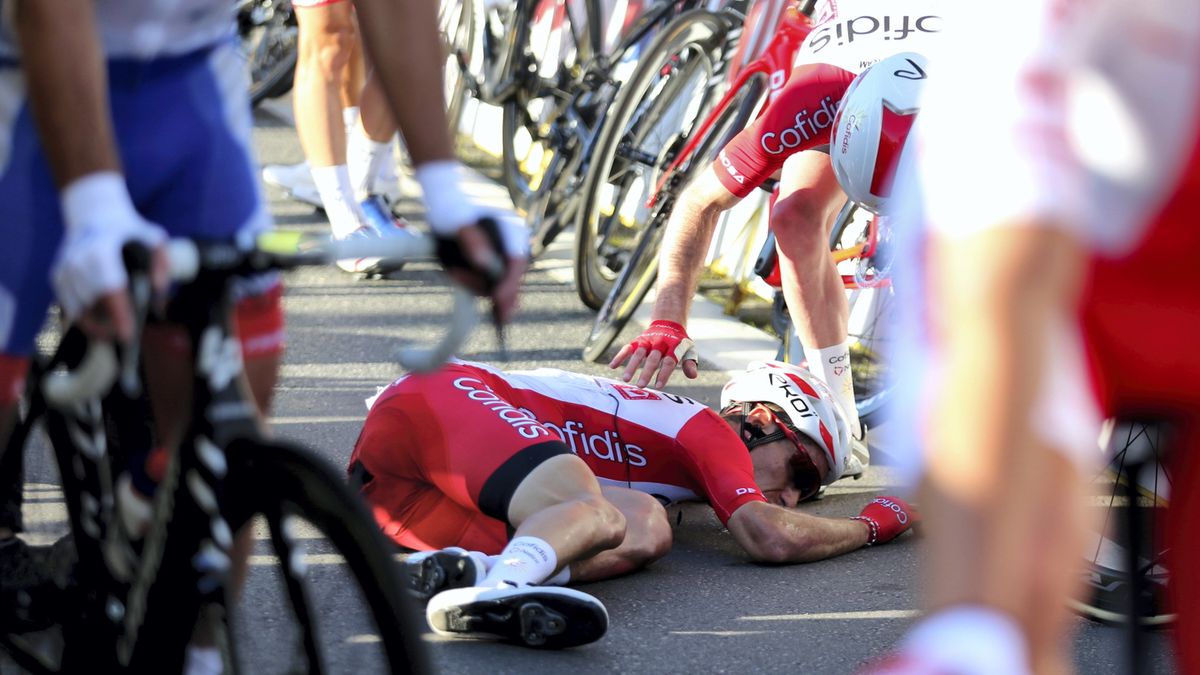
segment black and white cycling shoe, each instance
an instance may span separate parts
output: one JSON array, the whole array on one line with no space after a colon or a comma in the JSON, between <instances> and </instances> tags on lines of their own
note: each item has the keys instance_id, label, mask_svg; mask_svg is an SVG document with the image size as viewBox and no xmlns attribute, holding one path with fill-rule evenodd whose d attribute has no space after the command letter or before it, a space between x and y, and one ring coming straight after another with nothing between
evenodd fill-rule
<instances>
[{"instance_id":1,"label":"black and white cycling shoe","mask_svg":"<svg viewBox=\"0 0 1200 675\"><path fill-rule=\"evenodd\" d=\"M472 587L448 590L433 597L427 606L426 615L430 627L438 634L466 637L488 637L534 648L547 649L569 648L594 642L604 635L608 626L607 610L599 600L587 594L568 588L543 586Z\"/></svg>"},{"instance_id":2,"label":"black and white cycling shoe","mask_svg":"<svg viewBox=\"0 0 1200 675\"><path fill-rule=\"evenodd\" d=\"M474 586L487 574L482 562L462 548L452 547L446 549L415 553L408 556L404 562L409 591L422 602L428 601L431 597L445 590Z\"/></svg>"}]
</instances>

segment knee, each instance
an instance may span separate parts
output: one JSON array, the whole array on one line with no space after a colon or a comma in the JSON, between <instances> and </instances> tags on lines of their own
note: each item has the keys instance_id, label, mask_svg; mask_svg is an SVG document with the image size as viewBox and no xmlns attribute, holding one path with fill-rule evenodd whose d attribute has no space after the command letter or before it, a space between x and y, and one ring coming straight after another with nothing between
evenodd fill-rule
<instances>
[{"instance_id":1,"label":"knee","mask_svg":"<svg viewBox=\"0 0 1200 675\"><path fill-rule=\"evenodd\" d=\"M791 258L825 255L828 247L825 224L828 215L826 205L818 202L803 191L799 191L779 200L772 209L770 218L771 227L777 238L781 250Z\"/></svg>"},{"instance_id":2,"label":"knee","mask_svg":"<svg viewBox=\"0 0 1200 675\"><path fill-rule=\"evenodd\" d=\"M619 509L610 502L598 494L585 496L577 500L579 515L587 519L590 523L588 530L592 535L594 547L601 549L613 548L621 544L626 535L627 527L626 517Z\"/></svg>"},{"instance_id":3,"label":"knee","mask_svg":"<svg viewBox=\"0 0 1200 675\"><path fill-rule=\"evenodd\" d=\"M309 72L320 75L322 79L331 79L338 76L346 66L352 56L357 36L351 21L329 21L311 29L306 33L302 30L303 39L301 43L300 58Z\"/></svg>"},{"instance_id":4,"label":"knee","mask_svg":"<svg viewBox=\"0 0 1200 675\"><path fill-rule=\"evenodd\" d=\"M649 495L639 493L638 504L626 513L627 529L625 544L630 556L640 564L647 564L666 555L671 548L673 536L666 510L658 500Z\"/></svg>"}]
</instances>

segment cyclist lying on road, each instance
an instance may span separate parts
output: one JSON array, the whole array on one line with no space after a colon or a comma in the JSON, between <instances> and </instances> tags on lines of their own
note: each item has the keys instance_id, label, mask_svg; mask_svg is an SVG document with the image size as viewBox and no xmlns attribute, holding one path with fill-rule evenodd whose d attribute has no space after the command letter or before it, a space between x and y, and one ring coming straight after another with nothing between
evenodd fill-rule
<instances>
[{"instance_id":1,"label":"cyclist lying on road","mask_svg":"<svg viewBox=\"0 0 1200 675\"><path fill-rule=\"evenodd\" d=\"M602 636L608 617L599 601L578 591L551 587L606 578L633 571L666 554L672 536L663 503L705 499L754 561L777 563L819 560L896 538L913 524L918 514L899 498L877 498L853 519L816 517L788 509L840 477L849 451L847 424L825 385L805 370L779 362L755 363L723 387L720 414L686 397L553 369L505 373L481 364L456 362L434 375L402 377L375 398L349 464L385 533L402 546L426 552L408 558L414 589L430 599L426 616L439 633L482 633L542 647L546 634L528 629L521 618L528 605L562 618L551 646L570 646L593 641Z\"/></svg>"}]
</instances>

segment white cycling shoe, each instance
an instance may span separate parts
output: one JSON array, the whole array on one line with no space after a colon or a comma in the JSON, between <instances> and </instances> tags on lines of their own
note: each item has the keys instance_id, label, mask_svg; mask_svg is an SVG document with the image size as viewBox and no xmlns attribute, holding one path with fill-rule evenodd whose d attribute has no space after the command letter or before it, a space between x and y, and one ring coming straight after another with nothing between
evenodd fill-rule
<instances>
[{"instance_id":1,"label":"white cycling shoe","mask_svg":"<svg viewBox=\"0 0 1200 675\"><path fill-rule=\"evenodd\" d=\"M860 424L860 432L858 436L851 435L850 441L851 453L846 462L841 478L861 478L870 462L870 452L867 440L867 426Z\"/></svg>"},{"instance_id":2,"label":"white cycling shoe","mask_svg":"<svg viewBox=\"0 0 1200 675\"><path fill-rule=\"evenodd\" d=\"M264 166L262 170L262 178L265 183L283 190L293 199L320 208L324 207L313 178L309 164L305 161L297 164L286 165L274 164Z\"/></svg>"},{"instance_id":3,"label":"white cycling shoe","mask_svg":"<svg viewBox=\"0 0 1200 675\"><path fill-rule=\"evenodd\" d=\"M539 649L562 649L588 644L602 638L608 627L608 612L599 600L585 593L568 588L548 586L506 586L497 587L470 587L447 590L432 596L426 609L426 618L433 631L442 635L491 638Z\"/></svg>"},{"instance_id":4,"label":"white cycling shoe","mask_svg":"<svg viewBox=\"0 0 1200 675\"><path fill-rule=\"evenodd\" d=\"M443 591L456 588L471 587L483 579L487 572L484 563L459 546L444 549L415 553L408 556L404 562L404 568L408 578L408 591L423 602L428 601L431 597Z\"/></svg>"},{"instance_id":5,"label":"white cycling shoe","mask_svg":"<svg viewBox=\"0 0 1200 675\"><path fill-rule=\"evenodd\" d=\"M345 238L361 237L370 238L413 237L420 235L407 222L394 216L384 202L379 196L372 196L360 203L366 222ZM407 261L373 257L337 260L337 266L344 271L371 276L384 276L400 270Z\"/></svg>"}]
</instances>

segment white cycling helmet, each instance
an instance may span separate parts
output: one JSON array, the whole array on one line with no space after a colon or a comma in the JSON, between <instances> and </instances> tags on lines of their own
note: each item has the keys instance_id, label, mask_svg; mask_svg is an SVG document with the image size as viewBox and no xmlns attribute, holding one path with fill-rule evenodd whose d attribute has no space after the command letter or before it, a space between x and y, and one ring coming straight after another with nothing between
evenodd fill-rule
<instances>
[{"instance_id":1,"label":"white cycling helmet","mask_svg":"<svg viewBox=\"0 0 1200 675\"><path fill-rule=\"evenodd\" d=\"M797 432L806 436L825 452L829 467L821 483L829 485L842 475L850 450L850 433L848 425L832 393L825 383L808 371L795 365L774 361L749 363L745 372L733 377L721 391L721 410L737 403L771 403L783 411L786 417L782 421Z\"/></svg>"},{"instance_id":2,"label":"white cycling helmet","mask_svg":"<svg viewBox=\"0 0 1200 675\"><path fill-rule=\"evenodd\" d=\"M926 78L926 59L917 53L903 52L877 62L859 74L848 87L834 120L830 148L831 161L837 179L849 198L875 213L885 212L891 192L897 164L919 108L920 95Z\"/></svg>"}]
</instances>

